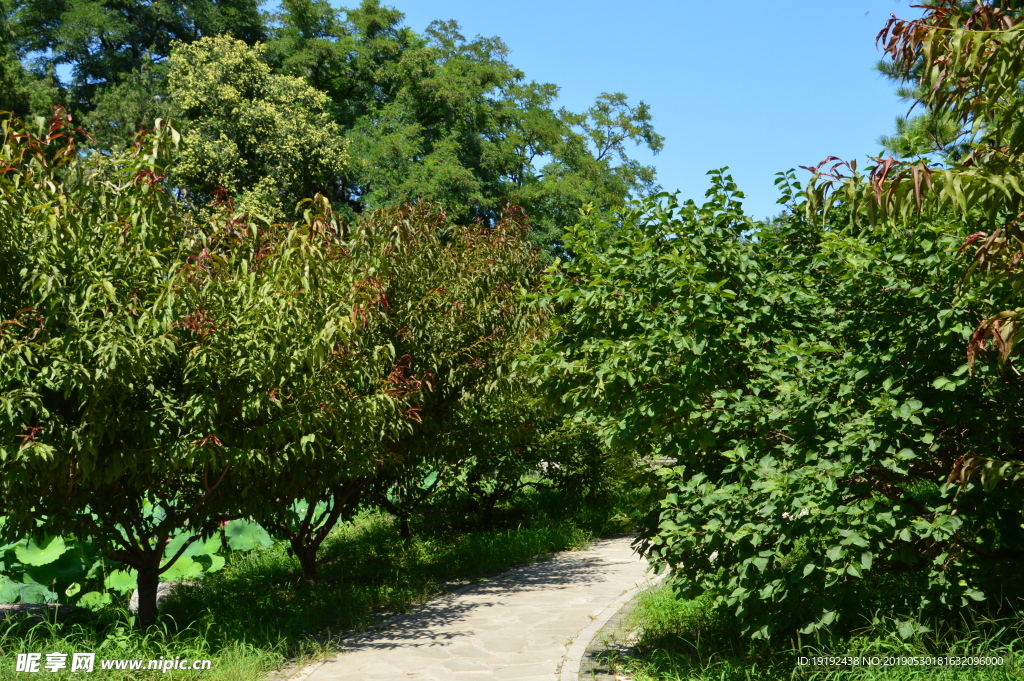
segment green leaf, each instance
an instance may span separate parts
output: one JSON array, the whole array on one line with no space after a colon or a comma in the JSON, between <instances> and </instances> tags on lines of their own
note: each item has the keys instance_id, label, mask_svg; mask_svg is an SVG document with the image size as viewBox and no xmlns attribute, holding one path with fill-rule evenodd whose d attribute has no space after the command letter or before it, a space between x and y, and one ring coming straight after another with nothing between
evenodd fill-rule
<instances>
[{"instance_id":1,"label":"green leaf","mask_svg":"<svg viewBox=\"0 0 1024 681\"><path fill-rule=\"evenodd\" d=\"M192 558L193 560L200 565L204 573L209 573L218 571L224 567L226 561L223 557L213 554L201 554Z\"/></svg>"},{"instance_id":2,"label":"green leaf","mask_svg":"<svg viewBox=\"0 0 1024 681\"><path fill-rule=\"evenodd\" d=\"M102 609L112 603L112 599L111 594L92 591L81 595L77 601L76 605L95 611Z\"/></svg>"},{"instance_id":3,"label":"green leaf","mask_svg":"<svg viewBox=\"0 0 1024 681\"><path fill-rule=\"evenodd\" d=\"M203 567L201 563L197 562L190 556L183 556L161 573L160 577L162 581L187 581L196 579L203 574Z\"/></svg>"},{"instance_id":4,"label":"green leaf","mask_svg":"<svg viewBox=\"0 0 1024 681\"><path fill-rule=\"evenodd\" d=\"M0 604L12 603L16 602L20 594L21 585L7 577L6 575L0 574Z\"/></svg>"},{"instance_id":5,"label":"green leaf","mask_svg":"<svg viewBox=\"0 0 1024 681\"><path fill-rule=\"evenodd\" d=\"M43 585L31 583L20 584L19 602L30 604L44 604L57 602L57 594L50 590Z\"/></svg>"},{"instance_id":6,"label":"green leaf","mask_svg":"<svg viewBox=\"0 0 1024 681\"><path fill-rule=\"evenodd\" d=\"M228 545L233 551L248 551L260 547L266 548L272 545L273 541L265 530L259 524L246 520L239 519L229 522L224 531Z\"/></svg>"},{"instance_id":7,"label":"green leaf","mask_svg":"<svg viewBox=\"0 0 1024 681\"><path fill-rule=\"evenodd\" d=\"M26 565L33 566L45 565L57 560L67 550L62 537L48 537L39 542L32 538L17 546L15 553L19 561Z\"/></svg>"},{"instance_id":8,"label":"green leaf","mask_svg":"<svg viewBox=\"0 0 1024 681\"><path fill-rule=\"evenodd\" d=\"M970 598L975 601L982 601L986 600L986 596L982 591L975 589L966 589L964 593Z\"/></svg>"},{"instance_id":9,"label":"green leaf","mask_svg":"<svg viewBox=\"0 0 1024 681\"><path fill-rule=\"evenodd\" d=\"M133 570L116 570L109 573L104 580L104 585L106 589L115 591L124 592L131 591L137 587L137 573Z\"/></svg>"}]
</instances>

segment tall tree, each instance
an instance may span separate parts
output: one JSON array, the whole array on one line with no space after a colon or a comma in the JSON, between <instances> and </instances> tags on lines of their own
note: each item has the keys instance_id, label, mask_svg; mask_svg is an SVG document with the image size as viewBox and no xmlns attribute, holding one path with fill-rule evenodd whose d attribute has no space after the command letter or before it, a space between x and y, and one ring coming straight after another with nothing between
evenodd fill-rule
<instances>
[{"instance_id":1,"label":"tall tree","mask_svg":"<svg viewBox=\"0 0 1024 681\"><path fill-rule=\"evenodd\" d=\"M926 71L935 65L919 53L916 59L882 60L875 67L898 86L897 95L911 106L908 113L895 119L895 134L882 136L878 141L884 148L900 158L909 159L930 155L954 162L970 152L969 144L970 130L964 128L963 121L951 111L934 105L933 93L929 89L935 82ZM977 0L948 0L935 6L933 10L925 14L924 21L931 21L937 14L934 9L943 13L953 10L961 17L969 17L976 8L1000 6L1005 10L1020 10L1024 5L1021 0L1003 0L997 3L984 3ZM890 50L896 47L897 43L888 42L883 46Z\"/></svg>"},{"instance_id":2,"label":"tall tree","mask_svg":"<svg viewBox=\"0 0 1024 681\"><path fill-rule=\"evenodd\" d=\"M220 189L237 199L239 210L273 219L294 218L297 202L318 194L337 201L344 172L349 161L341 129L328 113L326 96L299 77L272 74L269 67L261 60L262 45L251 46L228 36L219 36L177 45L171 56L168 85L172 112L183 126L182 152L175 165L174 174L204 205Z\"/></svg>"},{"instance_id":3,"label":"tall tree","mask_svg":"<svg viewBox=\"0 0 1024 681\"><path fill-rule=\"evenodd\" d=\"M854 221L888 229L894 237L919 225L955 217L959 223L972 225L972 233L963 236L958 251L968 261L961 285L965 296L987 291L996 292L966 345L968 367L984 371L987 350L995 350L999 363L1007 367L1024 335L1024 313L1018 268L1024 256L1024 97L1020 92L1024 74L1024 17L1016 0L940 0L925 6L922 18L909 21L892 16L877 38L890 63L886 70L917 85L913 92L934 120L949 122L957 128L959 153L936 157L925 155L905 161L878 158L865 178L853 164L834 163L829 169L819 165L809 186L807 212L811 219L828 221L831 208L838 206ZM998 482L1024 479L1018 442L999 438L997 445L981 452L967 452L950 467L949 479L970 490L979 483L999 495ZM985 424L995 434L1004 426L997 416ZM1016 381L1007 370L1007 383Z\"/></svg>"},{"instance_id":4,"label":"tall tree","mask_svg":"<svg viewBox=\"0 0 1024 681\"><path fill-rule=\"evenodd\" d=\"M527 226L518 212L506 215L493 226L454 225L439 207L423 203L415 206L395 206L367 213L353 226L342 242L352 273L352 317L357 327L349 342L337 348L342 357L386 356L394 360L374 381L388 393L410 391L407 428L376 429L371 435L378 465L340 476L328 471L308 486L301 498L307 504L301 513L289 508L269 507L259 520L288 541L301 563L305 578L316 579L316 553L336 521L356 507L356 493L372 487L387 490L415 466L441 467L451 459L446 431L451 429L451 415L459 412L479 430L487 415L468 410L484 393L509 393L509 367L538 325L537 314L523 303L520 293L537 282L541 263L526 238ZM453 444L465 449L465 442Z\"/></svg>"},{"instance_id":5,"label":"tall tree","mask_svg":"<svg viewBox=\"0 0 1024 681\"><path fill-rule=\"evenodd\" d=\"M358 8L340 11L316 0L288 0L266 51L273 64L284 72L304 76L332 98L335 114L351 142L352 155L357 159L346 178L345 193L349 209L355 212L408 200L434 200L443 203L457 221L496 220L504 203L519 203L526 209L534 226L534 241L551 249L560 239L562 229L575 222L584 203L607 209L656 190L654 169L634 161L627 153L630 144L659 151L664 140L654 132L649 108L642 102L633 107L622 93L602 94L591 109L581 115L555 108L557 86L531 82L507 60L508 48L499 38L465 39L454 21L432 23L421 36L401 26L403 15L372 0L365 0Z\"/></svg>"},{"instance_id":6,"label":"tall tree","mask_svg":"<svg viewBox=\"0 0 1024 681\"><path fill-rule=\"evenodd\" d=\"M265 25L256 0L130 0L124 3L105 0L14 0L13 18L16 50L43 68L69 66L72 73L67 96L75 113L92 111L107 97L122 100L131 94L113 88L128 81L141 70L158 68L166 60L175 41L192 42L202 37L227 34L251 44L265 38ZM151 110L145 107L137 114L146 117L133 121L124 120L123 113L116 121L134 131L135 124L152 127ZM110 105L111 113L117 113L117 106Z\"/></svg>"},{"instance_id":7,"label":"tall tree","mask_svg":"<svg viewBox=\"0 0 1024 681\"><path fill-rule=\"evenodd\" d=\"M943 616L990 596L1015 597L1022 560L1021 490L1005 486L982 495L975 483L960 492L944 483L960 461L1021 448L1024 430L1015 414L1021 399L1021 381L1002 377L995 362L981 362L971 375L961 353L979 314L1012 285L963 291L959 283L968 265L955 251L979 221L936 216L892 230L886 224L849 226L850 204L838 204L826 223L801 211L801 190L782 177L784 199L798 209L767 226L743 215L734 183L718 170L703 206L666 197L641 203L623 215L615 232L587 222L569 232L575 258L551 272L547 299L554 306L553 333L543 341L535 358L553 405L598 428L608 446L677 460L661 471L663 498L642 526L640 546L658 566L672 568L671 579L683 598L702 597L753 637L850 630L872 614L864 596L883 584L900 585L883 603L909 636L922 612Z\"/></svg>"},{"instance_id":8,"label":"tall tree","mask_svg":"<svg viewBox=\"0 0 1024 681\"><path fill-rule=\"evenodd\" d=\"M18 47L16 27L12 22L13 7L8 0L0 0L0 111L9 111L20 117L35 115L49 116L50 108L60 102L60 95L56 78L40 69L28 69L22 62L24 54Z\"/></svg>"},{"instance_id":9,"label":"tall tree","mask_svg":"<svg viewBox=\"0 0 1024 681\"><path fill-rule=\"evenodd\" d=\"M364 299L353 287L350 253L317 222L277 226L220 213L207 223L196 223L176 205L161 176L175 133L162 127L139 146L121 154L81 154L73 147L66 119L59 119L39 136L6 119L2 121L0 192L0 502L4 540L41 532L87 536L108 550L108 556L138 571L141 626L154 622L158 578L178 557L163 555L168 539L187 530L192 533L179 548L215 532L223 521L267 512L272 504L287 506L311 486L362 470L381 456L380 436L405 423L411 389L379 380L397 370L387 351L349 352L362 327L353 306Z\"/></svg>"}]
</instances>

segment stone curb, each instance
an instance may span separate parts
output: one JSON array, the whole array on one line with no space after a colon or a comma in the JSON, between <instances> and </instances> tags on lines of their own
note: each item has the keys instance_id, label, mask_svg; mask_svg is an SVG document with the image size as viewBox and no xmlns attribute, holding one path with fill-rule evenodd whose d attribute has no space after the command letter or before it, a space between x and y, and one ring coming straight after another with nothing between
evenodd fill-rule
<instances>
[{"instance_id":1,"label":"stone curb","mask_svg":"<svg viewBox=\"0 0 1024 681\"><path fill-rule=\"evenodd\" d=\"M559 681L580 681L580 671L585 657L593 642L599 633L612 618L631 602L640 591L661 581L669 574L667 572L659 576L651 576L643 582L626 591L611 604L605 608L575 637L564 655L559 674Z\"/></svg>"}]
</instances>

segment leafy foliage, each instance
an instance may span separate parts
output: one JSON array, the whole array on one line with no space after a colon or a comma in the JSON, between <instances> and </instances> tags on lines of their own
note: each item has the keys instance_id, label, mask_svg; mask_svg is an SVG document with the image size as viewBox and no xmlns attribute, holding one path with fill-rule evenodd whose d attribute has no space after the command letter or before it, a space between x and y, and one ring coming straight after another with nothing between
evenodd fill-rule
<instances>
[{"instance_id":1,"label":"leafy foliage","mask_svg":"<svg viewBox=\"0 0 1024 681\"><path fill-rule=\"evenodd\" d=\"M238 210L271 219L294 217L293 208L300 200L319 194L333 196L348 159L340 129L328 116L326 96L298 78L271 74L269 67L261 61L261 46L252 47L227 36L200 39L192 44L178 44L171 57L168 83L175 114L184 124L182 151L174 167L174 174L204 202L220 189L237 199Z\"/></svg>"},{"instance_id":2,"label":"leafy foliage","mask_svg":"<svg viewBox=\"0 0 1024 681\"><path fill-rule=\"evenodd\" d=\"M404 424L407 388L385 389L377 377L391 373L395 362L382 348L363 356L342 351L360 327L350 311L351 274L339 245L313 225L277 228L218 215L209 225L195 224L183 216L161 184L161 164L177 134L164 128L124 155L83 157L70 145L66 118L58 117L41 137L4 120L3 175L0 179L0 266L4 323L0 343L0 364L3 368L0 473L0 512L7 516L4 535L17 538L31 532L88 536L110 550L107 556L138 570L142 602L152 606L158 575L174 562L163 560L163 546L187 526L192 534L180 547L181 555L232 518L249 516L265 507L264 498L292 499L326 470L348 475L374 458L373 436ZM139 620L149 623L154 612L142 609Z\"/></svg>"},{"instance_id":3,"label":"leafy foliage","mask_svg":"<svg viewBox=\"0 0 1024 681\"><path fill-rule=\"evenodd\" d=\"M705 205L681 204L669 197L639 205L621 216L621 231L585 223L567 241L578 257L552 273L547 299L559 310L555 335L541 346L538 361L553 400L581 421L594 424L610 445L677 460L661 472L666 494L642 531L640 546L656 563L673 568L673 582L684 597L706 594L716 606L731 611L745 632L759 637L850 625L872 605L863 598L866 588L897 575L905 586L886 603L905 617L924 610L964 607L1008 587L1003 575L1019 568L1019 491L1003 487L982 497L973 483L956 495L944 485L949 472L967 457L1015 450L1022 434L1008 411L1019 398L1019 384L985 363L972 376L956 358L973 329L975 315L1002 292L958 289L966 264L956 258L957 248L972 226L951 220L918 221L914 232L851 226L838 210L827 226L805 220L803 207L769 225L757 225L744 216L732 181L717 170ZM782 176L783 202L798 201L799 186Z\"/></svg>"},{"instance_id":4,"label":"leafy foliage","mask_svg":"<svg viewBox=\"0 0 1024 681\"><path fill-rule=\"evenodd\" d=\"M855 164L836 163L827 171L819 164L809 187L808 216L826 218L831 206L843 204L847 216L901 231L921 221L948 220L953 214L976 228L963 238L958 251L972 258L963 276L966 284L1000 291L967 344L968 363L972 368L990 346L998 351L999 362L1007 364L1024 332L1021 322L1020 281L1016 271L1024 252L1020 225L1024 210L1024 180L1020 173L1024 136L1020 84L1023 75L1019 54L1024 44L1024 21L1017 1L965 3L945 0L926 7L923 18L913 21L891 18L877 38L890 61L884 69L894 77L916 82L913 96L927 107L926 117L939 127L958 127L955 153L900 162L892 158L878 159L866 178L857 173ZM984 486L1018 479L1024 468L1009 449L1010 460L971 455L953 469L949 478L965 485L975 471ZM944 141L931 149L917 144L920 152L939 151L951 138L943 133Z\"/></svg>"},{"instance_id":5,"label":"leafy foliage","mask_svg":"<svg viewBox=\"0 0 1024 681\"><path fill-rule=\"evenodd\" d=\"M4 0L0 5L0 111L12 112L21 117L32 115L45 115L49 113L48 109L60 100L58 89L53 79L39 69L26 68L21 59L25 54L16 47L16 28L12 21L14 9L8 0Z\"/></svg>"},{"instance_id":6,"label":"leafy foliage","mask_svg":"<svg viewBox=\"0 0 1024 681\"><path fill-rule=\"evenodd\" d=\"M403 15L372 0L364 0L357 9L336 10L323 0L288 0L277 18L280 24L267 44L268 60L283 72L303 77L331 98L337 120L346 132L354 160L343 186L344 200L353 212L414 200L440 201L458 223L481 219L493 224L508 201L520 206L530 215L535 243L557 251L563 229L576 221L579 209L587 202L606 210L620 205L629 197L647 195L656 189L655 170L630 158L626 149L633 144L659 152L664 139L653 130L649 107L642 102L633 106L622 93L603 93L586 113L555 110L556 85L531 82L507 60L508 48L499 38L466 39L455 22L433 22L422 36L402 26Z\"/></svg>"},{"instance_id":7,"label":"leafy foliage","mask_svg":"<svg viewBox=\"0 0 1024 681\"><path fill-rule=\"evenodd\" d=\"M445 439L453 413L471 422L475 441L485 437L486 415L470 411L490 394L507 395L515 391L516 379L508 375L508 366L533 332L537 322L519 300L522 291L531 287L539 274L539 259L524 236L527 228L521 213L511 213L492 227L453 225L445 213L434 206L423 204L370 212L348 230L340 244L353 279L351 320L359 329L359 344L346 349L349 353L385 352L394 359L389 371L376 378L388 393L414 390L405 412L408 428L372 431L373 447L379 451L373 466L350 478L324 475L300 493L306 505L302 514L290 509L268 509L266 526L288 541L303 564L307 578L314 579L316 550L339 519L353 514L362 501L361 494L368 486L386 490L404 482L414 469L443 467L455 451L466 449L468 442ZM333 214L323 213L322 220L335 221Z\"/></svg>"},{"instance_id":8,"label":"leafy foliage","mask_svg":"<svg viewBox=\"0 0 1024 681\"><path fill-rule=\"evenodd\" d=\"M38 66L49 69L63 65L71 66L72 78L67 94L76 113L91 111L109 97L121 101L126 93L116 88L141 70L157 68L170 54L174 41L190 42L201 38L225 34L252 44L264 37L265 30L258 3L251 0L173 0L156 3L143 1L113 2L106 0L15 0L11 20L12 42L19 55L33 55ZM108 103L106 110L114 117L109 121L125 130L122 145L138 126L153 127L153 117L134 119ZM140 113L144 115L153 111L145 106Z\"/></svg>"},{"instance_id":9,"label":"leafy foliage","mask_svg":"<svg viewBox=\"0 0 1024 681\"><path fill-rule=\"evenodd\" d=\"M493 225L510 202L530 213L535 243L558 252L562 229L575 222L580 208L588 203L607 210L657 189L654 169L629 157L633 145L659 152L664 139L654 131L648 105L631 103L623 93L602 93L587 112L577 113L556 109L557 86L531 82L507 60L508 48L499 38L465 39L455 22L436 22L422 35L402 26L403 14L372 0L346 10L332 8L325 0L288 0L274 17L262 17L251 0L176 0L158 5L131 3L114 6L105 1L18 0L13 11L1 11L0 33L11 37L0 58L0 109L38 113L65 100L90 129L93 145L103 149L125 149L136 130L152 128L155 120L174 119L186 136L174 177L191 191L200 207L217 187L226 188L246 211L293 219L293 204L320 192L348 222L367 210L421 200L442 202L460 225L479 218ZM67 88L52 75L56 66L71 65L73 78Z\"/></svg>"}]
</instances>

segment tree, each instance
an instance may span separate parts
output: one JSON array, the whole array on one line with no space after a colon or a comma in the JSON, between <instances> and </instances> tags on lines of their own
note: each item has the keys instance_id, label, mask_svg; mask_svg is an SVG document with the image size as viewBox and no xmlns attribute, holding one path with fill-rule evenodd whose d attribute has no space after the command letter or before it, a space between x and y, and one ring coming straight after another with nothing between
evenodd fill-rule
<instances>
[{"instance_id":1,"label":"tree","mask_svg":"<svg viewBox=\"0 0 1024 681\"><path fill-rule=\"evenodd\" d=\"M491 227L454 225L439 207L420 204L381 209L363 215L341 242L352 268L353 316L360 330L344 353L360 356L386 353L395 363L375 379L387 392L415 387L408 411L408 428L371 432L378 452L376 465L356 476L325 475L304 492L302 510L271 508L259 518L264 525L289 541L308 580L316 579L316 552L336 522L357 507L358 492L390 489L416 468L442 468L451 460L449 447L467 447L446 438L456 415L471 418L477 432L487 415L469 413L466 405L476 405L494 395L514 393L516 378L509 375L509 366L538 324L536 314L525 307L519 295L536 281L540 268L538 257L525 238L526 227L521 213L511 213Z\"/></svg>"},{"instance_id":2,"label":"tree","mask_svg":"<svg viewBox=\"0 0 1024 681\"><path fill-rule=\"evenodd\" d=\"M125 148L135 130L151 128L155 120L202 121L204 147L186 162L182 179L202 197L219 184L267 212L273 196L287 204L321 192L349 222L364 211L411 201L439 201L462 225L477 219L494 223L505 205L518 204L530 214L534 242L555 253L564 227L574 223L584 203L606 211L657 189L654 169L628 156L633 145L660 151L664 139L654 131L650 110L642 101L634 105L621 93L602 93L587 112L575 113L556 108L557 86L531 82L507 60L508 48L499 38L465 39L455 22L434 22L422 35L402 26L403 14L374 0L363 0L357 8L337 10L324 0L287 0L269 24L251 0L175 0L171 3L111 5L105 1L19 0L10 22L14 59L24 62L22 69L2 67L23 80L24 64L35 64L33 93L47 81L90 128L94 146L107 150ZM187 46L203 39L227 40L228 35L257 51L245 63L254 75L268 64L274 72L258 93L236 82L237 94L209 89L229 66L213 57L201 58ZM306 121L338 140L329 147L333 157L343 148L356 160L341 167L324 156L305 167L267 159L293 152L276 150L266 139L268 135L302 136ZM262 100L261 126L245 128L244 118L228 115L226 106L244 104L237 96ZM68 89L39 75L62 65L71 65L72 79ZM171 73L171 50L179 44L178 71L186 67L190 81L184 88ZM288 132L284 112L301 101L300 129ZM286 165L285 176L312 178L298 186L270 186ZM211 99L201 103L190 88L196 85ZM321 120L327 113L339 129Z\"/></svg>"},{"instance_id":3,"label":"tree","mask_svg":"<svg viewBox=\"0 0 1024 681\"><path fill-rule=\"evenodd\" d=\"M622 93L602 94L590 110L582 115L554 108L557 86L526 81L524 75L507 61L508 47L498 38L465 39L455 22L433 22L423 36L401 27L402 15L371 0L343 13L322 2L295 0L285 3L266 55L281 71L306 78L332 98L335 115L351 142L351 154L360 161L353 164L344 184L344 197L352 213L414 199L442 202L456 221L496 221L503 205L512 202L526 209L534 228L534 242L553 250L565 227L575 222L584 202L606 209L655 190L654 170L631 159L626 152L628 143L660 151L663 139L653 131L649 108L642 102L632 107Z\"/></svg>"},{"instance_id":4,"label":"tree","mask_svg":"<svg viewBox=\"0 0 1024 681\"><path fill-rule=\"evenodd\" d=\"M320 194L330 199L336 197L340 180L349 159L339 126L328 116L326 96L298 78L271 74L269 67L261 60L262 46L251 47L226 35L176 45L170 61L168 84L174 113L184 126L182 152L174 167L175 176L202 205L222 189L237 200L238 209L270 219L292 218L298 201Z\"/></svg>"},{"instance_id":5,"label":"tree","mask_svg":"<svg viewBox=\"0 0 1024 681\"><path fill-rule=\"evenodd\" d=\"M641 529L639 546L660 569L672 568L672 582L685 598L703 594L748 635L763 637L853 626L874 608L883 606L912 633L914 616L963 608L990 595L1010 595L1021 562L1020 490L1004 486L983 496L975 483L958 492L944 483L960 461L1020 447L1024 433L1012 413L1020 399L1020 382L1003 378L995 364L981 363L971 375L958 352L971 334L977 314L1010 288L959 290L967 263L956 257L957 247L978 224L935 216L898 231L862 220L851 227L848 204L836 204L827 222L807 219L800 187L783 176L784 201L796 209L768 225L744 217L733 182L717 170L703 206L665 196L635 206L619 218L622 229L611 233L599 218L573 229L566 243L576 257L552 273L544 299L554 307L553 334L539 345L535 361L552 404L597 429L609 446L646 456L672 456L676 464L662 470L663 496Z\"/></svg>"},{"instance_id":6,"label":"tree","mask_svg":"<svg viewBox=\"0 0 1024 681\"><path fill-rule=\"evenodd\" d=\"M9 111L20 117L32 115L49 115L51 107L59 102L59 94L54 78L38 71L25 68L21 61L22 54L16 49L16 39L15 28L12 24L12 8L7 0L0 3L0 111Z\"/></svg>"},{"instance_id":7,"label":"tree","mask_svg":"<svg viewBox=\"0 0 1024 681\"><path fill-rule=\"evenodd\" d=\"M325 477L357 474L380 457L376 435L403 426L411 387L382 384L377 377L395 370L388 353L354 354L345 351L361 327L353 306L351 268L337 239L320 222L275 226L217 212L207 224L190 220L165 189L161 173L177 133L162 127L124 154L84 155L74 148L66 115L37 134L4 119L0 192L0 369L0 511L5 539L42 533L87 536L107 549L107 556L138 571L140 627L154 622L158 578L178 556L163 560L166 542L188 530L177 555L230 519L255 515L274 505L286 506Z\"/></svg>"},{"instance_id":8,"label":"tree","mask_svg":"<svg viewBox=\"0 0 1024 681\"><path fill-rule=\"evenodd\" d=\"M964 138L970 135L959 116L941 107L933 106L932 74L928 74L932 64L920 54L915 59L904 56L898 60L881 60L876 68L893 82L898 84L897 94L902 100L911 104L910 111L920 107L925 111L913 116L909 114L897 118L895 135L882 137L878 140L883 147L902 158L911 158L937 154L942 158L955 162L970 151L969 144L964 144ZM928 9L922 21L929 24L940 15L952 10L963 19L985 4L972 0L958 0L939 4ZM1000 5L1006 10L1020 10L1024 4L1018 0L1004 0L999 3L987 3L993 7ZM884 45L890 55L897 49L899 33L892 34L894 41ZM894 21L879 34L889 37L889 31ZM973 23L969 18L964 27Z\"/></svg>"},{"instance_id":9,"label":"tree","mask_svg":"<svg viewBox=\"0 0 1024 681\"><path fill-rule=\"evenodd\" d=\"M823 173L819 165L809 187L808 215L825 217L832 205L864 206L865 214L853 209L848 215L899 230L912 222L952 214L978 226L976 231L965 238L960 250L973 259L964 279L975 286L1005 289L1005 297L995 300L967 345L968 361L972 366L990 345L998 350L1000 362L1007 363L1024 331L1018 288L999 288L1013 278L1024 251L1020 222L1024 214L1024 178L1020 171L1024 157L1024 101L1019 90L1024 74L1019 55L1024 44L1024 21L1016 1L961 2L945 0L926 7L922 19L910 21L892 17L877 39L889 59L888 72L907 81L918 81L912 95L927 107L927 118L958 128L957 154L938 158L918 158L908 162L878 159L866 178L855 172L842 172L842 163ZM1010 460L968 457L957 465L952 475L966 485L974 474L987 484L1024 477L1024 467L1011 450L1004 453Z\"/></svg>"},{"instance_id":10,"label":"tree","mask_svg":"<svg viewBox=\"0 0 1024 681\"><path fill-rule=\"evenodd\" d=\"M169 57L173 42L191 42L205 36L229 35L251 44L263 39L265 28L257 3L252 0L172 0L163 2L90 0L75 3L68 0L16 0L12 23L15 31L15 48L20 55L36 55L37 64L49 68L66 65L71 67L72 76L67 95L76 113L91 111L107 96L110 88L124 82L141 69L155 68ZM131 132L138 125L152 128L152 118L132 121ZM111 95L121 99L123 93Z\"/></svg>"}]
</instances>

